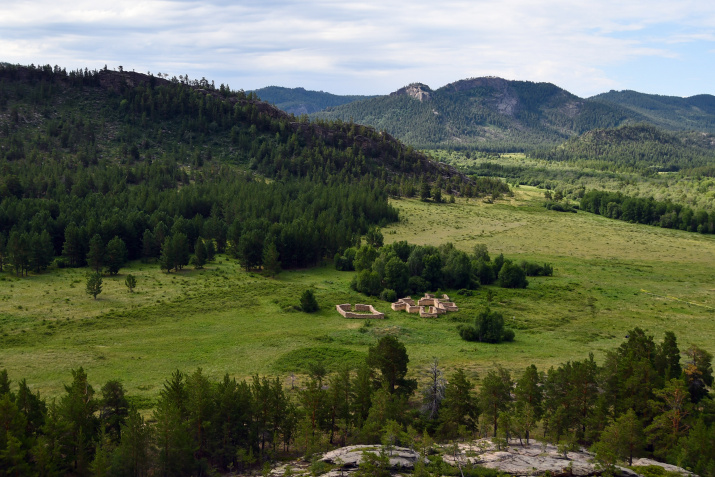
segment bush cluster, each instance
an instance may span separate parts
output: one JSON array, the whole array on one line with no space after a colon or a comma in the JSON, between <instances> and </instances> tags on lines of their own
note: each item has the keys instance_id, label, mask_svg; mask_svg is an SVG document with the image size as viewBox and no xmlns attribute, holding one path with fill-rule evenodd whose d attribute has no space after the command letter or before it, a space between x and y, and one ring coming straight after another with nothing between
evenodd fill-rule
<instances>
[{"instance_id":1,"label":"bush cluster","mask_svg":"<svg viewBox=\"0 0 715 477\"><path fill-rule=\"evenodd\" d=\"M444 288L466 290L475 290L481 285L495 284L504 288L525 288L528 284L527 276L551 276L554 268L549 264L541 265L523 260L517 263L505 258L502 253L492 261L485 246L477 245L471 254L458 250L449 242L438 247L413 245L401 240L378 249L369 244L357 248L352 247L334 256L334 265L337 270L347 271L354 270L359 271L350 285L354 290L384 299L412 294L438 290Z\"/></svg>"}]
</instances>

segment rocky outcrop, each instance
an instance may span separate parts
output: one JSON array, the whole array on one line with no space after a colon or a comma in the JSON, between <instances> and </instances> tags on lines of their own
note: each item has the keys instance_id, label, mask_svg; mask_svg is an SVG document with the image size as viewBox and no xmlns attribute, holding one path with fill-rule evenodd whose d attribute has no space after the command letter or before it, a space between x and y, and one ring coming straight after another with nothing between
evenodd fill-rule
<instances>
[{"instance_id":1,"label":"rocky outcrop","mask_svg":"<svg viewBox=\"0 0 715 477\"><path fill-rule=\"evenodd\" d=\"M532 442L528 445L515 440L508 446L499 448L488 439L458 444L457 454L451 445L436 449L441 454L445 462L451 465L463 467L467 464L473 464L493 469L517 477L532 477L549 475L553 477L580 477L601 476L604 470L595 463L594 455L583 449L575 452L560 453L555 445ZM347 477L362 463L363 452L381 453L381 445L355 445L337 449L324 454L320 460L335 467L321 477ZM394 447L390 450L384 450L388 455L393 476L404 475L402 471L411 471L421 455L411 449L402 447ZM283 477L286 467L290 465L294 475L307 475L309 463L302 460L274 468L270 475L274 477ZM680 473L684 477L698 477L682 468L647 459L640 459L633 462L633 466L658 466L668 471ZM639 473L624 467L615 467L615 477L642 477Z\"/></svg>"},{"instance_id":2,"label":"rocky outcrop","mask_svg":"<svg viewBox=\"0 0 715 477\"><path fill-rule=\"evenodd\" d=\"M555 445L532 442L528 445L515 441L505 448L500 449L488 439L483 439L475 442L459 444L460 452L456 458L452 455L445 455L444 460L453 465L457 465L457 459L462 464L469 462L485 467L495 469L514 476L523 477L541 476L548 473L555 477L578 476L576 477L600 476L603 471L596 462L593 454L584 449L574 452L560 453ZM635 460L633 465L657 465L667 470L682 473L685 477L694 475L681 468L646 459L641 459L647 464L637 464ZM639 477L639 473L624 467L616 466L615 475L619 477Z\"/></svg>"},{"instance_id":3,"label":"rocky outcrop","mask_svg":"<svg viewBox=\"0 0 715 477\"><path fill-rule=\"evenodd\" d=\"M422 102L429 101L432 97L432 90L426 85L419 83L413 83L398 90L390 94L390 96L407 95Z\"/></svg>"},{"instance_id":4,"label":"rocky outcrop","mask_svg":"<svg viewBox=\"0 0 715 477\"><path fill-rule=\"evenodd\" d=\"M693 473L680 467L660 462L645 458L641 458L633 461L633 467L639 467L656 466L661 467L666 471L678 473L684 476L693 476L697 475Z\"/></svg>"},{"instance_id":5,"label":"rocky outcrop","mask_svg":"<svg viewBox=\"0 0 715 477\"><path fill-rule=\"evenodd\" d=\"M380 453L382 447L379 445L357 445L340 448L324 454L320 460L334 465L338 465L344 469L356 468L362 461L362 456L365 451L369 452ZM405 469L412 469L420 457L418 453L408 448L400 447L394 447L386 452L388 456L391 468L396 470Z\"/></svg>"}]
</instances>

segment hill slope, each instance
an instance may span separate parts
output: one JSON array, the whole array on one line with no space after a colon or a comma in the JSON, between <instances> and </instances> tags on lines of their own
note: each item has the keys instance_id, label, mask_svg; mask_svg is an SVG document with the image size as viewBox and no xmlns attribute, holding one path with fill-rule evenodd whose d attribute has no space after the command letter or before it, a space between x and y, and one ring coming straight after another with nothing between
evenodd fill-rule
<instances>
[{"instance_id":1,"label":"hill slope","mask_svg":"<svg viewBox=\"0 0 715 477\"><path fill-rule=\"evenodd\" d=\"M500 78L489 77L457 81L434 91L424 84L412 84L389 95L347 104L316 113L311 117L323 119L352 119L357 122L383 129L411 145L427 148L476 148L485 150L506 151L530 149L540 145L556 145L571 136L596 128L605 128L645 120L641 115L615 105L582 99L550 83L536 83L521 81L508 81Z\"/></svg>"},{"instance_id":2,"label":"hill slope","mask_svg":"<svg viewBox=\"0 0 715 477\"><path fill-rule=\"evenodd\" d=\"M606 104L620 106L646 118L648 122L670 130L694 130L715 133L715 96L705 94L684 98L680 97L646 94L628 90L622 91L612 91L600 94L588 99Z\"/></svg>"},{"instance_id":3,"label":"hill slope","mask_svg":"<svg viewBox=\"0 0 715 477\"><path fill-rule=\"evenodd\" d=\"M157 258L166 238L181 233L188 239L187 249L192 250L199 237L216 241L219 251L231 242L246 268L261 266L263 246L272 240L284 266L308 266L350 245L372 225L397 220L397 214L387 203L388 193L399 193L398 185L437 181L449 188L471 183L460 174L374 129L340 122L302 122L246 93L213 88L207 81L172 81L131 72L95 71L65 71L59 68L1 65L0 78L0 257L20 274L45 269L54 256L62 254L70 267L83 265L91 238L98 234L105 245L116 236L124 241L128 258Z\"/></svg>"},{"instance_id":4,"label":"hill slope","mask_svg":"<svg viewBox=\"0 0 715 477\"><path fill-rule=\"evenodd\" d=\"M530 155L535 158L569 162L585 167L616 172L637 172L647 174L681 171L687 174L712 175L715 170L715 136L705 133L666 132L648 124L639 124L607 129L596 129L575 137L556 147L547 150L533 151Z\"/></svg>"},{"instance_id":5,"label":"hill slope","mask_svg":"<svg viewBox=\"0 0 715 477\"><path fill-rule=\"evenodd\" d=\"M278 108L288 113L297 116L304 114L309 114L324 110L328 107L333 107L360 100L372 98L374 96L348 95L335 95L327 92L306 90L303 88L289 88L274 86L270 86L252 91L262 100L275 105Z\"/></svg>"}]
</instances>

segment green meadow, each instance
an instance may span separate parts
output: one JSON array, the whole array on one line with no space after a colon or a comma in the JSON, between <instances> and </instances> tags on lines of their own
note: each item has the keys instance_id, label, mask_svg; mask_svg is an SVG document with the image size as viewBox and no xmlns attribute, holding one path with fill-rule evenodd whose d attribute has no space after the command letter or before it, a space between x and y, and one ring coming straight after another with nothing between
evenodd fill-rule
<instances>
[{"instance_id":1,"label":"green meadow","mask_svg":"<svg viewBox=\"0 0 715 477\"><path fill-rule=\"evenodd\" d=\"M104 276L104 290L95 300L85 292L85 269L60 269L22 278L0 273L0 369L6 368L14 381L23 378L44 396L57 396L70 379L70 370L82 366L97 386L118 377L138 404L149 404L174 369L189 371L199 367L216 380L226 373L241 378L256 374L282 376L286 385L303 376L308 362L321 360L329 369L342 362L359 362L376 339L390 333L405 343L410 357L410 373L417 377L434 356L447 369L463 366L474 376L498 363L514 371L534 362L541 369L594 354L597 359L623 342L627 330L639 325L660 341L665 330L675 331L682 351L694 343L715 354L715 237L621 222L585 213L572 214L548 211L540 205L544 192L525 186L515 188L515 197L489 204L479 200L458 199L455 204L426 203L415 200L394 200L402 221L382 229L386 240L438 245L447 241L468 252L478 243L486 244L492 257L502 253L510 259L553 263L554 277L531 278L525 291L483 287L467 297L445 289L461 310L433 320L390 310L389 303L351 291L349 284L355 272L336 272L330 263L313 269L284 271L274 279L244 271L236 261L222 256L202 270L186 269L177 273L160 272L157 265L134 262L115 277ZM461 341L456 330L458 323L469 322L486 304L489 289L492 308L502 313L517 335L514 342L495 345ZM334 311L336 303L370 303L386 313L386 320L347 320ZM322 310L309 315L297 309L302 291L313 287ZM137 277L137 288L131 294L123 283L128 272Z\"/></svg>"}]
</instances>

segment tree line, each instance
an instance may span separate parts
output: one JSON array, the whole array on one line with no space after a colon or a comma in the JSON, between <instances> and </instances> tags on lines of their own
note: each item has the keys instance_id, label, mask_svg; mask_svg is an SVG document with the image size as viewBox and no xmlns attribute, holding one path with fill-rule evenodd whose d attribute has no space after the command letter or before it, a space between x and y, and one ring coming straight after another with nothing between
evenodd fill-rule
<instances>
[{"instance_id":1,"label":"tree line","mask_svg":"<svg viewBox=\"0 0 715 477\"><path fill-rule=\"evenodd\" d=\"M694 210L690 207L668 201L657 201L652 198L642 198L630 197L618 192L592 190L585 193L580 201L580 208L585 211L611 218L625 221L707 234L715 233L715 212L709 213L703 210Z\"/></svg>"},{"instance_id":2,"label":"tree line","mask_svg":"<svg viewBox=\"0 0 715 477\"><path fill-rule=\"evenodd\" d=\"M599 460L608 465L638 456L650 456L691 469L702 476L715 476L713 401L709 389L713 384L712 355L695 345L680 353L675 334L667 331L661 344L636 327L619 348L608 352L602 366L592 356L541 371L533 365L513 374L500 366L487 371L475 387L475 377L458 368L447 377L436 359L423 371L420 382L407 377L409 359L404 343L388 335L369 347L367 358L354 369L344 364L330 374L321 363L313 363L299 387L285 388L280 378L258 377L239 381L226 375L216 383L200 369L188 374L177 370L164 383L149 417L134 408L120 381L110 380L96 392L83 368L72 371L72 380L58 399L49 402L31 391L24 379L14 385L5 370L0 374L0 467L12 475L202 475L214 470L242 471L291 452L308 455L337 446L357 443L413 446L417 438L443 440L492 436L499 442L540 438L557 444L564 452L578 445L592 446Z\"/></svg>"}]
</instances>

